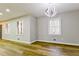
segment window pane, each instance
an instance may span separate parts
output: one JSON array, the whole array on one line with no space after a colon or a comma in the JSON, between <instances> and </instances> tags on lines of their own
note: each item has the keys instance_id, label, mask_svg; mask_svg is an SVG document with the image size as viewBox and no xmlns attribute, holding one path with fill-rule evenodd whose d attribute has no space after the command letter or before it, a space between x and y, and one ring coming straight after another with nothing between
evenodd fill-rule
<instances>
[{"instance_id":1,"label":"window pane","mask_svg":"<svg viewBox=\"0 0 79 59\"><path fill-rule=\"evenodd\" d=\"M5 33L8 34L9 32L9 24L5 24Z\"/></svg>"},{"instance_id":2,"label":"window pane","mask_svg":"<svg viewBox=\"0 0 79 59\"><path fill-rule=\"evenodd\" d=\"M57 35L56 34L58 35L61 34L61 26L60 19L52 19L54 20L50 20L49 24L49 28L48 31L49 29L49 34Z\"/></svg>"},{"instance_id":3,"label":"window pane","mask_svg":"<svg viewBox=\"0 0 79 59\"><path fill-rule=\"evenodd\" d=\"M17 21L17 33L19 34L23 34L23 21L21 20L22 21Z\"/></svg>"}]
</instances>

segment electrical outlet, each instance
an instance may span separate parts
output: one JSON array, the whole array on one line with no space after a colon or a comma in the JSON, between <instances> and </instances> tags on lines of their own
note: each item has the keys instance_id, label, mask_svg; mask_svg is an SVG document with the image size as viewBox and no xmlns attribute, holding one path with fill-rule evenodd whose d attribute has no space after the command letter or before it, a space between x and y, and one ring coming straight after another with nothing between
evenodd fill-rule
<instances>
[{"instance_id":1,"label":"electrical outlet","mask_svg":"<svg viewBox=\"0 0 79 59\"><path fill-rule=\"evenodd\" d=\"M20 40L18 37L17 40Z\"/></svg>"},{"instance_id":2,"label":"electrical outlet","mask_svg":"<svg viewBox=\"0 0 79 59\"><path fill-rule=\"evenodd\" d=\"M53 39L53 41L56 41L56 39Z\"/></svg>"}]
</instances>

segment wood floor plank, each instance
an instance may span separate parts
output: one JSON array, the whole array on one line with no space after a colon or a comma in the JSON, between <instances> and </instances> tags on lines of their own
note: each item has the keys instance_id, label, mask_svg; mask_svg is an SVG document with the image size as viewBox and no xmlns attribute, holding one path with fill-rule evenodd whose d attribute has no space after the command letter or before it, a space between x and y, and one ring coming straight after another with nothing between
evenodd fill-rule
<instances>
[{"instance_id":1,"label":"wood floor plank","mask_svg":"<svg viewBox=\"0 0 79 59\"><path fill-rule=\"evenodd\" d=\"M79 47L64 45L60 45L51 43L43 42L35 42L31 44L26 44L13 41L6 40L2 39L4 40L0 40L0 55L3 56L79 56Z\"/></svg>"}]
</instances>

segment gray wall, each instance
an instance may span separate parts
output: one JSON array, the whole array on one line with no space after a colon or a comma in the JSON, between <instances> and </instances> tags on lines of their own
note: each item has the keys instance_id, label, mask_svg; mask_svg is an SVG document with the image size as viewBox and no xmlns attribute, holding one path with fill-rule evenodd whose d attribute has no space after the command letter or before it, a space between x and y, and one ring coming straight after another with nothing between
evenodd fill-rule
<instances>
[{"instance_id":1,"label":"gray wall","mask_svg":"<svg viewBox=\"0 0 79 59\"><path fill-rule=\"evenodd\" d=\"M49 18L47 17L38 17L38 19L34 18L36 17L29 16L25 16L20 18L14 19L10 21L6 21L10 24L10 33L9 34L5 34L4 31L5 29L3 25L3 27L2 38L5 39L13 40L18 41L19 41L23 42L21 41L29 43L37 40L45 41L56 42L68 43L75 44L79 44L79 11L76 11L72 12L68 12L60 14L57 16L56 17L56 18L60 18L61 20L61 25L62 29L61 27L62 33L63 34L55 36L51 35L48 35L48 26ZM16 34L17 30L16 31L17 27L15 26L17 26L16 21L19 20L24 20L24 27L23 25L24 30L24 34L22 35L18 35ZM52 40L55 38L56 38L56 41ZM20 40L18 40L19 37Z\"/></svg>"},{"instance_id":2,"label":"gray wall","mask_svg":"<svg viewBox=\"0 0 79 59\"><path fill-rule=\"evenodd\" d=\"M57 42L68 43L75 44L79 44L79 11L74 11L72 12L68 12L60 14L57 16L55 17L58 18L58 16L61 20L61 25L62 29L61 27L62 33L62 34L58 36L57 34L57 36L49 35L48 34L48 24L49 18L47 17L39 17L38 20L38 40L48 41L53 42ZM56 38L58 40L55 41L52 39ZM53 18L52 17L52 19L53 19Z\"/></svg>"},{"instance_id":3,"label":"gray wall","mask_svg":"<svg viewBox=\"0 0 79 59\"><path fill-rule=\"evenodd\" d=\"M7 34L5 32L6 28L5 27L4 28L5 22L3 26L2 37L4 39L13 40L17 41L21 41L22 43L22 41L25 42L30 43L30 42L35 40L36 39L36 35L35 30L36 29L35 26L35 20L36 20L34 17L30 16L25 16L23 17L17 18L10 20L12 21L7 21L6 24L7 22L10 26L9 27L10 31L9 32L11 33ZM17 35L17 23L15 23L19 20L23 20L23 31L24 31L23 35ZM19 40L18 39L19 37Z\"/></svg>"},{"instance_id":4,"label":"gray wall","mask_svg":"<svg viewBox=\"0 0 79 59\"><path fill-rule=\"evenodd\" d=\"M36 21L37 23L36 18L32 17L31 17L30 24L30 38L31 42L33 42L37 40L37 24Z\"/></svg>"}]
</instances>

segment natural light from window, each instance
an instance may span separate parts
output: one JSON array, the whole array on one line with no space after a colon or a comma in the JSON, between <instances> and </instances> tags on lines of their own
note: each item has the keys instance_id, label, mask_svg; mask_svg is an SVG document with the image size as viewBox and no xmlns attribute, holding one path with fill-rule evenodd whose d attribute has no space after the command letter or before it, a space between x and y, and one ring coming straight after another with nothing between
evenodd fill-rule
<instances>
[{"instance_id":1,"label":"natural light from window","mask_svg":"<svg viewBox=\"0 0 79 59\"><path fill-rule=\"evenodd\" d=\"M60 18L54 18L56 19L52 19L49 21L49 25L48 28L49 26L48 30L48 34L57 35L61 35L61 22Z\"/></svg>"},{"instance_id":2,"label":"natural light from window","mask_svg":"<svg viewBox=\"0 0 79 59\"><path fill-rule=\"evenodd\" d=\"M23 21L21 20L22 21L17 21L17 31L18 35L22 35L23 33Z\"/></svg>"}]
</instances>

